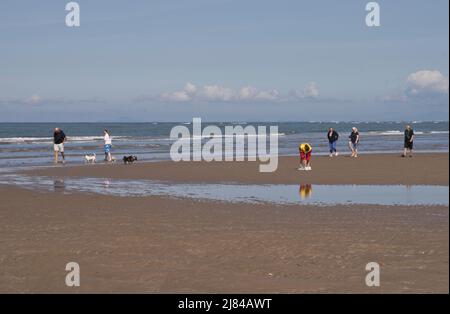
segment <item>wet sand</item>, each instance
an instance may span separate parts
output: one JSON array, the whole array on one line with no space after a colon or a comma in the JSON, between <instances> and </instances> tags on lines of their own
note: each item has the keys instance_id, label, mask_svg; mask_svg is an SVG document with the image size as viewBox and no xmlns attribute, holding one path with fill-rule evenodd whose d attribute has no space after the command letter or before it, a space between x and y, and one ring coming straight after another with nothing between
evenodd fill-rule
<instances>
[{"instance_id":1,"label":"wet sand","mask_svg":"<svg viewBox=\"0 0 450 314\"><path fill-rule=\"evenodd\" d=\"M449 282L449 228L447 207L353 206L323 207L254 205L201 202L153 197L134 198L35 192L8 187L0 187L0 219L2 223L0 230L0 292L13 293L139 292L152 293L289 293L315 292L324 293L342 292L373 293L448 292ZM373 260L381 265L381 287L373 288L365 286L365 265ZM81 287L65 287L65 264L74 261L79 263L81 270Z\"/></svg>"},{"instance_id":2,"label":"wet sand","mask_svg":"<svg viewBox=\"0 0 450 314\"><path fill-rule=\"evenodd\" d=\"M63 194L59 192L30 191L8 186L0 186L0 292L63 292L230 293L298 293L306 292L341 293L432 293L449 292L449 206L372 206L342 205L330 207L238 204L158 197L116 197L91 194ZM411 158L401 158L396 155L366 155L358 159L314 157L312 172L298 172L296 158L282 156L278 171L272 174L258 173L258 163L241 162L229 163L139 163L132 165L114 165L60 166L27 172L36 175L150 179L181 182L205 182L353 184L421 184L448 185L448 154L421 154ZM65 287L65 264L72 261L79 262L81 269L81 288ZM381 265L381 287L371 289L365 285L365 264L375 261Z\"/></svg>"},{"instance_id":3,"label":"wet sand","mask_svg":"<svg viewBox=\"0 0 450 314\"><path fill-rule=\"evenodd\" d=\"M438 153L426 154L417 154L412 158L403 158L398 154L362 155L357 159L346 156L340 156L336 158L331 158L323 156L314 156L312 162L313 171L307 172L301 172L297 170L299 161L297 157L280 157L277 171L273 173L259 173L259 162L170 162L140 162L130 165L124 165L120 163L109 165L59 166L27 172L36 175L61 176L67 177L76 176L98 177L116 179L145 179L184 182L225 182L291 184L412 184L449 185L449 153Z\"/></svg>"}]
</instances>

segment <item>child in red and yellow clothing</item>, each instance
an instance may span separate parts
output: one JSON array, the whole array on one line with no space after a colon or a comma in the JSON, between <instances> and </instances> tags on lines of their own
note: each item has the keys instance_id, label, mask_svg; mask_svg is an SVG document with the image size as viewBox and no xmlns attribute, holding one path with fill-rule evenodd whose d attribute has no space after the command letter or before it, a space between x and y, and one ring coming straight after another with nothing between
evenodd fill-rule
<instances>
[{"instance_id":1,"label":"child in red and yellow clothing","mask_svg":"<svg viewBox=\"0 0 450 314\"><path fill-rule=\"evenodd\" d=\"M312 148L310 144L308 143L303 143L299 145L300 159L300 166L298 170L311 170L311 156Z\"/></svg>"}]
</instances>

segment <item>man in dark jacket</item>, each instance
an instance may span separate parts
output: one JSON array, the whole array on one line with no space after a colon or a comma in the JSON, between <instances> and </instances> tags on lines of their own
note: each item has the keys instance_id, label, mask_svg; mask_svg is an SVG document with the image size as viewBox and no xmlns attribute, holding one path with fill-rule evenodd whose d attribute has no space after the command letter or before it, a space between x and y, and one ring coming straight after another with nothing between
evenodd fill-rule
<instances>
[{"instance_id":1,"label":"man in dark jacket","mask_svg":"<svg viewBox=\"0 0 450 314\"><path fill-rule=\"evenodd\" d=\"M338 156L338 152L337 151L336 146L339 136L339 135L333 128L329 128L327 135L329 143L330 157L333 157L333 153L336 156Z\"/></svg>"},{"instance_id":2,"label":"man in dark jacket","mask_svg":"<svg viewBox=\"0 0 450 314\"><path fill-rule=\"evenodd\" d=\"M55 128L53 136L54 136L54 163L58 163L58 154L60 153L62 158L62 162L65 163L64 144L66 140L66 136L63 131L59 128Z\"/></svg>"},{"instance_id":3,"label":"man in dark jacket","mask_svg":"<svg viewBox=\"0 0 450 314\"><path fill-rule=\"evenodd\" d=\"M404 152L402 156L405 157L406 157L408 152L409 152L409 157L412 157L413 146L414 136L414 132L411 126L410 125L406 125L404 133Z\"/></svg>"}]
</instances>

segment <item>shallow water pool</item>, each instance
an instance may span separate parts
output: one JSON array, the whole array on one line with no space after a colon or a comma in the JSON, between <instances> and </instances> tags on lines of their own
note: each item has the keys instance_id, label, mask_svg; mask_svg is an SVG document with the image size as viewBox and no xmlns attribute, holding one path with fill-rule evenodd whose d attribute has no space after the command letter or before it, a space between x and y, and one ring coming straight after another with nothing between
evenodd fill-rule
<instances>
[{"instance_id":1,"label":"shallow water pool","mask_svg":"<svg viewBox=\"0 0 450 314\"><path fill-rule=\"evenodd\" d=\"M10 174L0 175L0 184L12 184L34 189L40 189L62 193L84 192L126 197L127 196L138 197L154 195L233 202L260 203L320 205L353 204L402 205L449 205L449 186L409 185L317 185L301 184L297 185L267 184L252 184L248 185L228 183L218 184L174 183L145 180L115 180L104 178L60 178L29 176Z\"/></svg>"}]
</instances>

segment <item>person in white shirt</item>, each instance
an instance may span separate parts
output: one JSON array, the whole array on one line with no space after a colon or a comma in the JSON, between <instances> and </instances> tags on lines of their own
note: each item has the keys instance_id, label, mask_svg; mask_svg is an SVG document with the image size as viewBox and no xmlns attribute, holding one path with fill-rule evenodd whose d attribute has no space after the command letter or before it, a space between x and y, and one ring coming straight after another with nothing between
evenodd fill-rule
<instances>
[{"instance_id":1,"label":"person in white shirt","mask_svg":"<svg viewBox=\"0 0 450 314\"><path fill-rule=\"evenodd\" d=\"M108 130L106 128L104 131L104 147L105 157L105 161L111 162L112 160L111 152L112 144L112 140Z\"/></svg>"}]
</instances>

